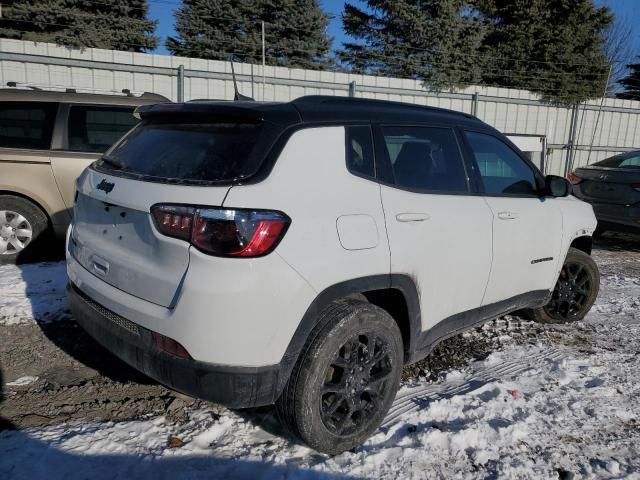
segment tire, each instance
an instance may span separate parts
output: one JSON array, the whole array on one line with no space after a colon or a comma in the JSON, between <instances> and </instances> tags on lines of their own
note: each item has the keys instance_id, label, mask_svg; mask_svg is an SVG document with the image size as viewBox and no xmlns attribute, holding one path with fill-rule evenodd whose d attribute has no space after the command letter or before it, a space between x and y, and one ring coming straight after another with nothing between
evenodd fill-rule
<instances>
[{"instance_id":1,"label":"tire","mask_svg":"<svg viewBox=\"0 0 640 480\"><path fill-rule=\"evenodd\" d=\"M381 424L396 395L403 366L403 345L400 331L394 319L384 310L366 302L349 299L330 304L320 315L319 322L310 335L276 405L280 419L291 432L317 451L334 455L361 445ZM372 354L368 347L372 342L374 346Z\"/></svg>"},{"instance_id":2,"label":"tire","mask_svg":"<svg viewBox=\"0 0 640 480\"><path fill-rule=\"evenodd\" d=\"M47 216L38 206L23 198L11 195L0 195L0 264L11 264L38 259L40 245L49 229L49 224Z\"/></svg>"},{"instance_id":3,"label":"tire","mask_svg":"<svg viewBox=\"0 0 640 480\"><path fill-rule=\"evenodd\" d=\"M527 310L528 317L535 321L542 323L567 323L582 320L590 310L599 292L600 276L597 266L591 257L583 251L570 247L550 301L544 307Z\"/></svg>"}]
</instances>

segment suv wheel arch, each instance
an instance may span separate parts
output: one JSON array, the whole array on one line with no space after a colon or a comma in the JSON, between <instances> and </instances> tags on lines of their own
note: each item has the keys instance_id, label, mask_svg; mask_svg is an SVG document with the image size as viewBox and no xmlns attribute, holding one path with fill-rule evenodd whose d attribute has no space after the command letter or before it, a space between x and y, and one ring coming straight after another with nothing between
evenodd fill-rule
<instances>
[{"instance_id":1,"label":"suv wheel arch","mask_svg":"<svg viewBox=\"0 0 640 480\"><path fill-rule=\"evenodd\" d=\"M591 254L592 248L592 241L593 241L591 236L581 236L574 239L571 243L570 247L580 250L589 255Z\"/></svg>"},{"instance_id":2,"label":"suv wheel arch","mask_svg":"<svg viewBox=\"0 0 640 480\"><path fill-rule=\"evenodd\" d=\"M387 311L397 323L402 335L404 346L404 357L405 363L411 359L417 347L416 342L420 337L421 329L421 322L419 296L417 288L413 278L408 275L400 274L380 274L352 279L329 286L319 293L310 305L301 320L292 338L280 363L280 369L277 388L278 396L283 389L296 363L309 335L315 327L322 310L330 304L343 299L364 298L369 302Z\"/></svg>"},{"instance_id":3,"label":"suv wheel arch","mask_svg":"<svg viewBox=\"0 0 640 480\"><path fill-rule=\"evenodd\" d=\"M50 228L52 224L51 215L51 209L39 198L34 198L34 196L20 191L0 189L0 195L7 195L22 198L22 199L31 203L40 210L46 216L48 221L49 226Z\"/></svg>"}]
</instances>

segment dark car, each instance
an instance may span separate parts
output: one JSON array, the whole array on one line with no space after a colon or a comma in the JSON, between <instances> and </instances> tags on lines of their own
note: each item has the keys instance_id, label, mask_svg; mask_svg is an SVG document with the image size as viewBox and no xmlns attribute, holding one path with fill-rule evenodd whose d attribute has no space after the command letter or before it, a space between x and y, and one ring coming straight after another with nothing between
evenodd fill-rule
<instances>
[{"instance_id":1,"label":"dark car","mask_svg":"<svg viewBox=\"0 0 640 480\"><path fill-rule=\"evenodd\" d=\"M575 196L591 204L598 220L598 229L599 233L609 230L640 232L640 150L623 153L606 159L591 165L579 168L568 175L568 179L573 185L573 192Z\"/></svg>"}]
</instances>

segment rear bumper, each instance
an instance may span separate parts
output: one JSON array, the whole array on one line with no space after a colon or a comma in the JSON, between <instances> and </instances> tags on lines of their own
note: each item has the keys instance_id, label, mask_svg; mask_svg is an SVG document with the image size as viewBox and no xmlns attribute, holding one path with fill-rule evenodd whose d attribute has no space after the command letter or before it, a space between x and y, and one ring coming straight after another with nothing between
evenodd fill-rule
<instances>
[{"instance_id":1,"label":"rear bumper","mask_svg":"<svg viewBox=\"0 0 640 480\"><path fill-rule=\"evenodd\" d=\"M598 203L594 202L592 204L597 219L601 227L607 226L611 227L615 225L625 226L628 229L640 229L640 205L622 205Z\"/></svg>"},{"instance_id":2,"label":"rear bumper","mask_svg":"<svg viewBox=\"0 0 640 480\"><path fill-rule=\"evenodd\" d=\"M217 365L199 361L182 359L157 350L153 346L151 331L112 312L92 300L70 282L68 288L69 303L73 316L86 332L108 350L128 364L168 387L195 397L211 401L233 408L254 407L273 403L277 399L280 369L279 365L259 367L240 367Z\"/></svg>"}]
</instances>

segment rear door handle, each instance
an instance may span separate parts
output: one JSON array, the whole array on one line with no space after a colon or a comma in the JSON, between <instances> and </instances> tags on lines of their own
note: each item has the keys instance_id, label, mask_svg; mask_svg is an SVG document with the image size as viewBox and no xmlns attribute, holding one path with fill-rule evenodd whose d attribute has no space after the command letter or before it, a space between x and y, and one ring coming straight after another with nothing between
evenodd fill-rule
<instances>
[{"instance_id":1,"label":"rear door handle","mask_svg":"<svg viewBox=\"0 0 640 480\"><path fill-rule=\"evenodd\" d=\"M505 211L498 213L498 218L504 220L516 219L519 216L517 212Z\"/></svg>"},{"instance_id":2,"label":"rear door handle","mask_svg":"<svg viewBox=\"0 0 640 480\"><path fill-rule=\"evenodd\" d=\"M400 222L418 222L427 220L431 217L427 214L423 213L400 213L396 215L396 220Z\"/></svg>"}]
</instances>

